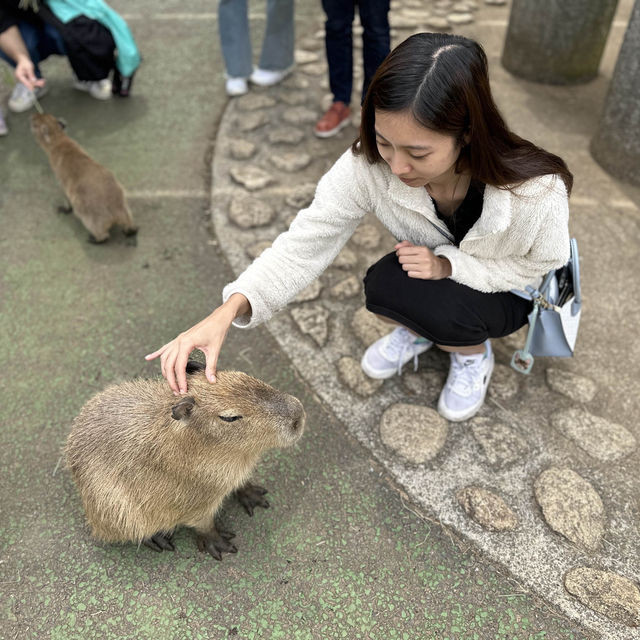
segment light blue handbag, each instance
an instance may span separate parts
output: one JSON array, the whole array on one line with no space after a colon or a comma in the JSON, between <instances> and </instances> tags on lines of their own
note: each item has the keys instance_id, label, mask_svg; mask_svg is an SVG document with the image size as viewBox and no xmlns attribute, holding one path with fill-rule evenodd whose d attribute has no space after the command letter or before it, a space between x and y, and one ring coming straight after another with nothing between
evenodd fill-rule
<instances>
[{"instance_id":1,"label":"light blue handbag","mask_svg":"<svg viewBox=\"0 0 640 640\"><path fill-rule=\"evenodd\" d=\"M529 328L524 348L514 352L511 362L511 367L524 374L529 374L532 368L536 356L572 357L577 337L582 305L578 249L576 239L571 239L570 246L571 250L569 262L563 268L549 272L538 289L528 286L527 291L534 304L533 311L528 315ZM516 292L520 295L525 296L524 292Z\"/></svg>"}]
</instances>

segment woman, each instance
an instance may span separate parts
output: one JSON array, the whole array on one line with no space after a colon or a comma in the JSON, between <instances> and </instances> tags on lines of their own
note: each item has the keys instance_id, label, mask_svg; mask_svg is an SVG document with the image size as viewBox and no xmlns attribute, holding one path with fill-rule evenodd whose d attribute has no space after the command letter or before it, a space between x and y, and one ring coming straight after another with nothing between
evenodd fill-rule
<instances>
[{"instance_id":1,"label":"woman","mask_svg":"<svg viewBox=\"0 0 640 640\"><path fill-rule=\"evenodd\" d=\"M573 178L562 159L509 132L491 97L485 53L477 43L459 36L426 33L414 35L393 50L378 69L364 101L360 137L319 182L313 203L298 214L291 226L236 281L224 287L223 304L208 317L146 358L161 357L162 371L174 392L186 392L185 363L194 347L206 353L208 379L214 381L219 351L230 325L249 327L267 319L311 282L331 263L365 214L372 210L399 241L391 252L370 268L364 281L367 309L399 325L387 336L370 345L362 359L363 370L372 377L387 378L434 344L450 353L451 369L437 407L441 414L453 422L471 418L483 404L494 362L490 339L507 335L525 325L532 303L509 292L539 282L543 274L566 263L569 257L568 198Z\"/></svg>"}]
</instances>

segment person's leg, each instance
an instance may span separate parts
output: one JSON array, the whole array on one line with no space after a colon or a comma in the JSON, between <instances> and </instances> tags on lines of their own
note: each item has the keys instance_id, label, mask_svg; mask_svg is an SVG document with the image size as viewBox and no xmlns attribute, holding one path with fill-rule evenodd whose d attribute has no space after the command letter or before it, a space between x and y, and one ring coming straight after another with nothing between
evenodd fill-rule
<instances>
[{"instance_id":1,"label":"person's leg","mask_svg":"<svg viewBox=\"0 0 640 640\"><path fill-rule=\"evenodd\" d=\"M292 67L294 62L294 0L267 0L267 12L265 33L259 65L259 69L270 71L284 71Z\"/></svg>"},{"instance_id":2,"label":"person's leg","mask_svg":"<svg viewBox=\"0 0 640 640\"><path fill-rule=\"evenodd\" d=\"M354 0L322 0L322 5L326 15L325 30L325 43L329 74L330 88L335 102L342 102L346 105L350 104L352 89L353 55L352 38L352 25L354 17Z\"/></svg>"},{"instance_id":3,"label":"person's leg","mask_svg":"<svg viewBox=\"0 0 640 640\"><path fill-rule=\"evenodd\" d=\"M366 307L372 312L397 322L402 328L371 345L363 358L363 369L368 373L368 364L380 362L385 353L397 354L399 368L412 357L418 357L411 352L421 348L410 331L450 352L451 366L448 379L440 397L438 409L443 416L452 421L466 420L473 416L482 406L493 368L493 355L489 339L508 335L527 323L527 316L531 309L531 302L507 292L495 293L482 293L449 279L437 280L423 280L409 277L398 262L395 253L390 253L370 268L365 278ZM384 339L391 345L383 344Z\"/></svg>"},{"instance_id":4,"label":"person's leg","mask_svg":"<svg viewBox=\"0 0 640 640\"><path fill-rule=\"evenodd\" d=\"M222 51L228 76L234 78L247 78L252 72L252 56L247 5L247 0L219 0L219 29Z\"/></svg>"},{"instance_id":5,"label":"person's leg","mask_svg":"<svg viewBox=\"0 0 640 640\"><path fill-rule=\"evenodd\" d=\"M390 29L388 15L390 4L389 0L359 0L359 10L360 20L363 27L363 49L364 77L362 95L363 100L372 78L380 64L388 54L390 50Z\"/></svg>"}]
</instances>

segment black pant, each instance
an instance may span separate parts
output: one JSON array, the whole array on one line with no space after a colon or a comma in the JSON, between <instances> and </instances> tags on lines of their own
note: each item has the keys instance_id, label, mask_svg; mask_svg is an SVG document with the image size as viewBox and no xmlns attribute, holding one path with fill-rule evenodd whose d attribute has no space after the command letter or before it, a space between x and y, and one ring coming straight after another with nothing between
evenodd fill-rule
<instances>
[{"instance_id":1,"label":"black pant","mask_svg":"<svg viewBox=\"0 0 640 640\"><path fill-rule=\"evenodd\" d=\"M527 316L532 308L532 302L509 292L484 293L458 283L448 278L440 280L426 280L408 277L396 255L393 251L370 267L364 279L367 310L389 318L437 344L445 346L471 346L480 344L489 338L499 338L516 331L527 323Z\"/></svg>"},{"instance_id":2,"label":"black pant","mask_svg":"<svg viewBox=\"0 0 640 640\"><path fill-rule=\"evenodd\" d=\"M354 18L355 2L351 0L321 0L327 19L325 25L325 39L331 91L335 101L341 101L348 105L351 99L353 75L352 25ZM388 19L390 0L358 0L360 20L364 30L363 39L364 78L362 94L362 100L378 67L390 50L390 31Z\"/></svg>"}]
</instances>

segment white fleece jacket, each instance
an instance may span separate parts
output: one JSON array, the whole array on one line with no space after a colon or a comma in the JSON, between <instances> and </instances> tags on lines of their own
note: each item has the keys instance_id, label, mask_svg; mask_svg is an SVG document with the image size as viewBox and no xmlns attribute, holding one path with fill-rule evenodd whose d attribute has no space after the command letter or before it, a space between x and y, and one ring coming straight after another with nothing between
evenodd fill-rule
<instances>
[{"instance_id":1,"label":"white fleece jacket","mask_svg":"<svg viewBox=\"0 0 640 640\"><path fill-rule=\"evenodd\" d=\"M512 191L486 185L481 216L456 248L445 224L439 219L426 189L407 186L392 174L386 162L370 165L364 156L355 156L348 149L319 181L313 202L299 212L288 230L280 235L237 279L223 289L224 302L234 293L243 293L251 304L252 315L238 317L234 323L238 327L251 327L267 320L319 276L331 263L349 239L364 216L372 211L398 241L407 240L414 244L432 248L436 255L446 257L452 265L451 279L480 291L493 292L524 289L527 284L538 284L542 275L565 264L569 258L568 197L563 181L557 176L549 175L529 180Z\"/></svg>"}]
</instances>

